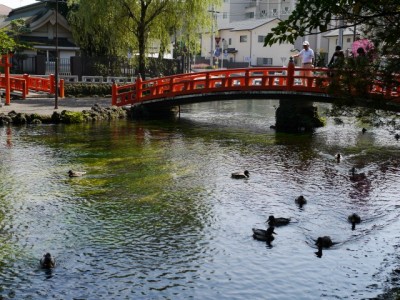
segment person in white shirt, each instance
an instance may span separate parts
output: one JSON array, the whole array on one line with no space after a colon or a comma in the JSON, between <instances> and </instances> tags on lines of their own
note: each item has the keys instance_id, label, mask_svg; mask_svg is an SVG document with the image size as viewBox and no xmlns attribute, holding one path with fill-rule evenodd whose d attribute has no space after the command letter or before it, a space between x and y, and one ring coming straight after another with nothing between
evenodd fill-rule
<instances>
[{"instance_id":1,"label":"person in white shirt","mask_svg":"<svg viewBox=\"0 0 400 300\"><path fill-rule=\"evenodd\" d=\"M291 56L294 57L299 57L299 55L302 59L302 67L305 68L313 68L314 58L314 51L310 48L309 43L308 41L304 41L303 44L303 48L298 54Z\"/></svg>"},{"instance_id":2,"label":"person in white shirt","mask_svg":"<svg viewBox=\"0 0 400 300\"><path fill-rule=\"evenodd\" d=\"M301 57L302 61L302 68L314 68L314 58L315 60L314 52L310 47L309 43L308 41L304 41L303 44L303 48L299 53L292 56L293 57ZM309 76L312 74L309 72L302 72L301 76Z\"/></svg>"}]
</instances>

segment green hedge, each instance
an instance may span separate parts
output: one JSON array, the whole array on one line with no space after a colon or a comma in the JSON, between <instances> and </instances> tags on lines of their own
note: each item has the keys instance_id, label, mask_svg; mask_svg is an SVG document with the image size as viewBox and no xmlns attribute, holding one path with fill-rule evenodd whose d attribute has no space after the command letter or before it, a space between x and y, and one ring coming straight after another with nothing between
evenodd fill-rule
<instances>
[{"instance_id":1,"label":"green hedge","mask_svg":"<svg viewBox=\"0 0 400 300\"><path fill-rule=\"evenodd\" d=\"M73 96L77 97L94 96L96 95L102 97L110 96L112 93L112 83L83 83L67 82L64 89L66 97Z\"/></svg>"}]
</instances>

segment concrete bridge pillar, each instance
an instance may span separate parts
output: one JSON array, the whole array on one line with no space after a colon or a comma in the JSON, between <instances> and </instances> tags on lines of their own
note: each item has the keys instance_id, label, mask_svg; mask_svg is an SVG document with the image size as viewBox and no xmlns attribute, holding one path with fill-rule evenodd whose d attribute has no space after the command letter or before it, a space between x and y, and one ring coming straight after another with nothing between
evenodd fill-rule
<instances>
[{"instance_id":1,"label":"concrete bridge pillar","mask_svg":"<svg viewBox=\"0 0 400 300\"><path fill-rule=\"evenodd\" d=\"M290 132L294 133L299 132L312 132L315 128L324 126L324 123L318 115L317 108L313 106L313 102L311 101L292 99L282 99L278 102L280 104L276 111L276 130L282 132Z\"/></svg>"}]
</instances>

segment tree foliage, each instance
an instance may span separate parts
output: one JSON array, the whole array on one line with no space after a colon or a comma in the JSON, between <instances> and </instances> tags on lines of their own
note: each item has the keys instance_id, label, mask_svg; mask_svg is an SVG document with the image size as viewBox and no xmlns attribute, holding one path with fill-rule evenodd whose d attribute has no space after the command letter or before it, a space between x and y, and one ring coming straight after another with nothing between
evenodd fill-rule
<instances>
[{"instance_id":1,"label":"tree foliage","mask_svg":"<svg viewBox=\"0 0 400 300\"><path fill-rule=\"evenodd\" d=\"M378 38L381 43L388 47L399 44L400 20L400 4L398 0L377 0L373 1L365 0L299 0L294 10L287 20L279 22L277 27L273 28L271 33L268 34L265 39L265 45L271 45L277 42L281 43L286 41L293 43L297 37L321 33L336 29L358 26Z\"/></svg>"},{"instance_id":2,"label":"tree foliage","mask_svg":"<svg viewBox=\"0 0 400 300\"><path fill-rule=\"evenodd\" d=\"M16 44L13 38L9 36L5 30L1 28L0 33L0 43L1 47L0 48L1 54L6 54L14 51L16 47Z\"/></svg>"},{"instance_id":3,"label":"tree foliage","mask_svg":"<svg viewBox=\"0 0 400 300\"><path fill-rule=\"evenodd\" d=\"M72 10L69 17L72 25L74 37L80 47L89 54L117 55L126 56L129 51L137 57L139 72L144 76L146 68L146 57L152 41L156 40L161 43L160 48L166 50L170 44L172 35L184 36L187 40L192 41L198 38L197 33L211 22L211 16L207 10L210 4L216 2L209 0L190 0L186 1L174 0L71 0L68 5L76 5L76 9Z\"/></svg>"},{"instance_id":4,"label":"tree foliage","mask_svg":"<svg viewBox=\"0 0 400 300\"><path fill-rule=\"evenodd\" d=\"M341 82L333 81L330 88L336 92L353 95L355 90L359 96L364 97L368 88L373 80L383 81L385 86L394 86L399 85L393 75L400 72L400 57L398 51L400 44L400 0L299 0L295 9L287 20L280 21L276 27L266 37L264 41L265 46L276 43L289 42L293 43L299 37L317 34L341 28L356 28L360 31L363 38L367 38L375 44L373 55L366 61L361 63L358 57L348 57L342 66L336 70L336 76L341 78Z\"/></svg>"},{"instance_id":5,"label":"tree foliage","mask_svg":"<svg viewBox=\"0 0 400 300\"><path fill-rule=\"evenodd\" d=\"M14 52L30 48L30 45L20 40L20 36L29 32L31 30L25 25L25 21L22 19L15 19L10 22L9 26L0 30L0 50L2 54Z\"/></svg>"}]
</instances>

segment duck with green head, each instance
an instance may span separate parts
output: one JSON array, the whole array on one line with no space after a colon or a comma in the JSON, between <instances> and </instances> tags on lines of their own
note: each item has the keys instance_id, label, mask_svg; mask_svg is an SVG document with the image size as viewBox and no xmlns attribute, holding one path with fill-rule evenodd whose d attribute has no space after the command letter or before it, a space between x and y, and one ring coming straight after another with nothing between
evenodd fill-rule
<instances>
[{"instance_id":1,"label":"duck with green head","mask_svg":"<svg viewBox=\"0 0 400 300\"><path fill-rule=\"evenodd\" d=\"M254 228L252 229L253 233L253 238L261 241L265 241L269 246L274 239L274 238L273 234L277 234L274 231L275 228L272 226L266 230L262 229L258 229Z\"/></svg>"},{"instance_id":2,"label":"duck with green head","mask_svg":"<svg viewBox=\"0 0 400 300\"><path fill-rule=\"evenodd\" d=\"M300 208L302 208L305 203L306 205L307 201L303 195L298 196L295 200L295 203L299 205Z\"/></svg>"},{"instance_id":3,"label":"duck with green head","mask_svg":"<svg viewBox=\"0 0 400 300\"><path fill-rule=\"evenodd\" d=\"M272 215L268 218L267 222L269 226L279 227L280 226L288 225L290 222L290 218L286 218L280 217L277 218Z\"/></svg>"},{"instance_id":4,"label":"duck with green head","mask_svg":"<svg viewBox=\"0 0 400 300\"><path fill-rule=\"evenodd\" d=\"M359 215L355 213L352 214L348 216L348 220L352 225L352 230L355 230L355 225L361 223L361 219Z\"/></svg>"},{"instance_id":5,"label":"duck with green head","mask_svg":"<svg viewBox=\"0 0 400 300\"><path fill-rule=\"evenodd\" d=\"M46 253L40 260L40 266L44 269L50 269L55 267L55 260L50 253Z\"/></svg>"},{"instance_id":6,"label":"duck with green head","mask_svg":"<svg viewBox=\"0 0 400 300\"><path fill-rule=\"evenodd\" d=\"M329 236L321 236L323 237L318 237L315 244L318 248L318 251L314 253L319 257L322 257L322 249L325 248L329 248L334 244Z\"/></svg>"}]
</instances>

